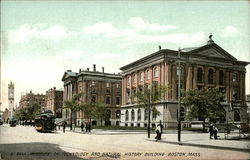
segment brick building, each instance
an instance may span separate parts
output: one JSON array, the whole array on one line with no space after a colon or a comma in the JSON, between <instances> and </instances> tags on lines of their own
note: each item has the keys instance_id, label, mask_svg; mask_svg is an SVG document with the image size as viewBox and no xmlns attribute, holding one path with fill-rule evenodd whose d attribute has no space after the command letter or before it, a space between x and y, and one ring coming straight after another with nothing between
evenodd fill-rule
<instances>
[{"instance_id":1,"label":"brick building","mask_svg":"<svg viewBox=\"0 0 250 160\"><path fill-rule=\"evenodd\" d=\"M182 73L181 74L181 89L187 90L196 88L200 89L203 88L218 87L221 91L225 93L223 104L227 113L227 117L228 121L244 121L246 116L245 93L245 75L246 71L245 67L250 63L247 62L239 61L219 46L212 40L212 35L207 43L207 44L200 47L188 48L183 48L181 51L181 56L180 60ZM138 107L131 97L136 93L138 89L143 89L144 86L149 84L156 83L161 85L170 87L168 93L160 103L156 104L156 108L160 111L160 115L155 117L151 117L152 127L161 120L164 122L164 127L177 126L177 95L178 81L177 70L178 50L162 49L160 46L158 51L120 68L122 71L122 109L121 126L147 126L147 110ZM229 108L230 104L233 100L235 104L232 111ZM182 105L181 112L185 112L186 108Z\"/></svg>"},{"instance_id":2,"label":"brick building","mask_svg":"<svg viewBox=\"0 0 250 160\"><path fill-rule=\"evenodd\" d=\"M41 106L41 109L45 109L46 105L45 98L46 100L46 96L42 94L34 94L31 90L30 92L25 94L26 95L21 95L21 100L20 98L18 109L22 108L27 107L31 104L34 103L36 103Z\"/></svg>"},{"instance_id":3,"label":"brick building","mask_svg":"<svg viewBox=\"0 0 250 160\"><path fill-rule=\"evenodd\" d=\"M47 110L51 110L54 114L56 118L62 118L62 114L63 98L63 90L56 90L56 87L54 87L46 91L46 108Z\"/></svg>"},{"instance_id":4,"label":"brick building","mask_svg":"<svg viewBox=\"0 0 250 160\"><path fill-rule=\"evenodd\" d=\"M102 67L102 72L96 71L96 65L93 65L93 71L90 71L88 67L87 70L82 70L80 69L78 73L69 70L64 73L62 80L64 83L64 95L63 97L64 101L72 99L73 96L78 93L84 93L80 100L82 104L89 102L100 102L106 104L108 108L109 114L109 121L103 122L103 125L119 125L120 121L120 117L121 97L121 86L122 76L119 74L113 74L105 73ZM79 125L83 122L89 121L82 111L79 111L72 117L75 121L75 125ZM71 114L69 109L63 109L63 119L69 119ZM94 119L92 121L92 125L100 125L101 122Z\"/></svg>"}]
</instances>

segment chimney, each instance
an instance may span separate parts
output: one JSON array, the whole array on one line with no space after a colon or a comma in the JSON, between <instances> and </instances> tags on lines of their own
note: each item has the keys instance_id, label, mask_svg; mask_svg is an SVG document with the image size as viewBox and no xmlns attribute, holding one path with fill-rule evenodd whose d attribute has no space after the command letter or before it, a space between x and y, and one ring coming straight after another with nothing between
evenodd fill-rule
<instances>
[{"instance_id":1,"label":"chimney","mask_svg":"<svg viewBox=\"0 0 250 160\"><path fill-rule=\"evenodd\" d=\"M79 70L79 73L81 73L81 67Z\"/></svg>"},{"instance_id":2,"label":"chimney","mask_svg":"<svg viewBox=\"0 0 250 160\"><path fill-rule=\"evenodd\" d=\"M104 67L102 67L102 71L104 74Z\"/></svg>"},{"instance_id":3,"label":"chimney","mask_svg":"<svg viewBox=\"0 0 250 160\"><path fill-rule=\"evenodd\" d=\"M87 68L87 71L89 71L89 68Z\"/></svg>"},{"instance_id":4,"label":"chimney","mask_svg":"<svg viewBox=\"0 0 250 160\"><path fill-rule=\"evenodd\" d=\"M96 72L96 64L93 64L93 71Z\"/></svg>"},{"instance_id":5,"label":"chimney","mask_svg":"<svg viewBox=\"0 0 250 160\"><path fill-rule=\"evenodd\" d=\"M161 49L161 45L158 46L160 52Z\"/></svg>"}]
</instances>

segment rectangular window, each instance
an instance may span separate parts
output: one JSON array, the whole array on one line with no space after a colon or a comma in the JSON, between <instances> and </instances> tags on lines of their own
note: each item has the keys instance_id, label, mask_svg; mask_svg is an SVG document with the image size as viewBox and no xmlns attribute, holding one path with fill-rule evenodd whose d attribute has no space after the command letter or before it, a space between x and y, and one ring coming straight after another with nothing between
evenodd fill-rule
<instances>
[{"instance_id":1,"label":"rectangular window","mask_svg":"<svg viewBox=\"0 0 250 160\"><path fill-rule=\"evenodd\" d=\"M106 89L106 94L110 94L111 92L110 88Z\"/></svg>"},{"instance_id":2,"label":"rectangular window","mask_svg":"<svg viewBox=\"0 0 250 160\"><path fill-rule=\"evenodd\" d=\"M120 97L116 97L116 105L119 105L120 103Z\"/></svg>"},{"instance_id":3,"label":"rectangular window","mask_svg":"<svg viewBox=\"0 0 250 160\"><path fill-rule=\"evenodd\" d=\"M110 83L108 81L106 84L106 87L110 87Z\"/></svg>"},{"instance_id":4,"label":"rectangular window","mask_svg":"<svg viewBox=\"0 0 250 160\"><path fill-rule=\"evenodd\" d=\"M232 78L233 82L238 82L238 74L237 73L233 73L233 80Z\"/></svg>"},{"instance_id":5,"label":"rectangular window","mask_svg":"<svg viewBox=\"0 0 250 160\"><path fill-rule=\"evenodd\" d=\"M106 96L106 104L111 104L111 97L110 96Z\"/></svg>"},{"instance_id":6,"label":"rectangular window","mask_svg":"<svg viewBox=\"0 0 250 160\"><path fill-rule=\"evenodd\" d=\"M96 101L96 95L92 95L91 98L91 102L95 103Z\"/></svg>"}]
</instances>

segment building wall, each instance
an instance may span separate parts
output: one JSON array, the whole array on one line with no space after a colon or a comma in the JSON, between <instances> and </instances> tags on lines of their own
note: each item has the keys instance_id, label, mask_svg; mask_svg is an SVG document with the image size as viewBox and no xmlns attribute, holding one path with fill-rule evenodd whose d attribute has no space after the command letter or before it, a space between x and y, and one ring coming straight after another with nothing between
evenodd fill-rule
<instances>
[{"instance_id":1,"label":"building wall","mask_svg":"<svg viewBox=\"0 0 250 160\"><path fill-rule=\"evenodd\" d=\"M20 109L26 107L27 107L33 103L36 103L41 106L41 110L42 109L46 107L46 96L42 94L34 94L31 90L30 92L25 94L26 95L21 95L21 100L20 98L18 109Z\"/></svg>"},{"instance_id":2,"label":"building wall","mask_svg":"<svg viewBox=\"0 0 250 160\"><path fill-rule=\"evenodd\" d=\"M65 72L64 76L62 80L64 83L64 93L63 100L71 100L74 95L80 93L84 93L80 98L80 103L86 103L91 102L94 98L96 102L106 103L106 97L110 97L110 104L106 104L111 113L110 120L106 122L104 120L102 123L103 125L107 125L111 123L111 125L116 125L120 123L120 118L117 118L116 115L117 111L119 111L122 103L122 92L121 75L104 73L104 71L102 72L85 70L85 71L80 70L79 73L74 72L70 71ZM83 122L88 122L89 120L87 116L81 111L79 111L72 115L73 120L76 125L80 125L82 121ZM70 109L63 109L63 118L70 120ZM101 122L98 120L92 119L92 125L101 125ZM116 105L116 97L120 97L120 102Z\"/></svg>"},{"instance_id":3,"label":"building wall","mask_svg":"<svg viewBox=\"0 0 250 160\"><path fill-rule=\"evenodd\" d=\"M47 91L46 92L46 108L47 110L51 110L54 114L56 117L57 118L62 118L62 114L63 98L63 91L58 90L57 91L55 87L53 88L52 88Z\"/></svg>"},{"instance_id":4,"label":"building wall","mask_svg":"<svg viewBox=\"0 0 250 160\"><path fill-rule=\"evenodd\" d=\"M241 115L241 119L244 121L246 114L244 107L239 106L245 106L245 66L248 62L239 62L226 53L215 44L202 47L206 49L198 51L194 56L194 53L182 53L180 61L182 70L181 75L181 83L182 89L187 90L189 89L217 87L223 91L224 89L225 95L224 102L225 110L228 110L228 106L232 101L236 104L234 109L238 109ZM133 105L136 109L136 99L134 102L131 98L133 92L133 88L138 91L139 86L145 86L145 84L151 84L154 82L169 87L168 93L161 99L166 102L161 104L161 106L165 110L160 110L164 117L161 118L168 127L176 126L177 122L177 86L178 82L177 69L177 51L167 50L160 50L152 54L121 68L123 77L122 81L123 85L122 93L123 97L122 114L129 106ZM234 116L236 111L230 111L231 112L227 114L232 122L235 118ZM157 76L154 76L154 70L159 70ZM141 81L140 79L141 72L143 74L143 78ZM210 55L213 57L204 57L204 55ZM199 72L202 77L198 79ZM131 113L133 107L129 109ZM122 118L122 124L124 119ZM209 73L213 72L213 74Z\"/></svg>"}]
</instances>

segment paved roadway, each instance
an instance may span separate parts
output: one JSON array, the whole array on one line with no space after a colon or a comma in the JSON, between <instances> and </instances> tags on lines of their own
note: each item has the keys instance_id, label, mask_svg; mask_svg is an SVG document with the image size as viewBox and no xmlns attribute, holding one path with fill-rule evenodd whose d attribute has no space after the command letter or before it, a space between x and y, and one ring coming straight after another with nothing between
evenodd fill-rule
<instances>
[{"instance_id":1,"label":"paved roadway","mask_svg":"<svg viewBox=\"0 0 250 160\"><path fill-rule=\"evenodd\" d=\"M66 133L59 131L52 133L37 133L33 127L25 126L9 127L8 125L4 125L0 127L0 159L34 159L38 160L43 159L114 159L165 159L250 159L249 152L232 150L227 149L203 148L203 147L179 145L168 143L161 143L153 141L154 135L151 135L152 139L148 141L146 133L128 134L100 134L92 133L84 134L66 131ZM177 138L176 134L171 136L166 134L163 136L163 140ZM193 137L197 137L202 136L199 134L196 135L192 134ZM206 133L204 136L209 137Z\"/></svg>"}]
</instances>

